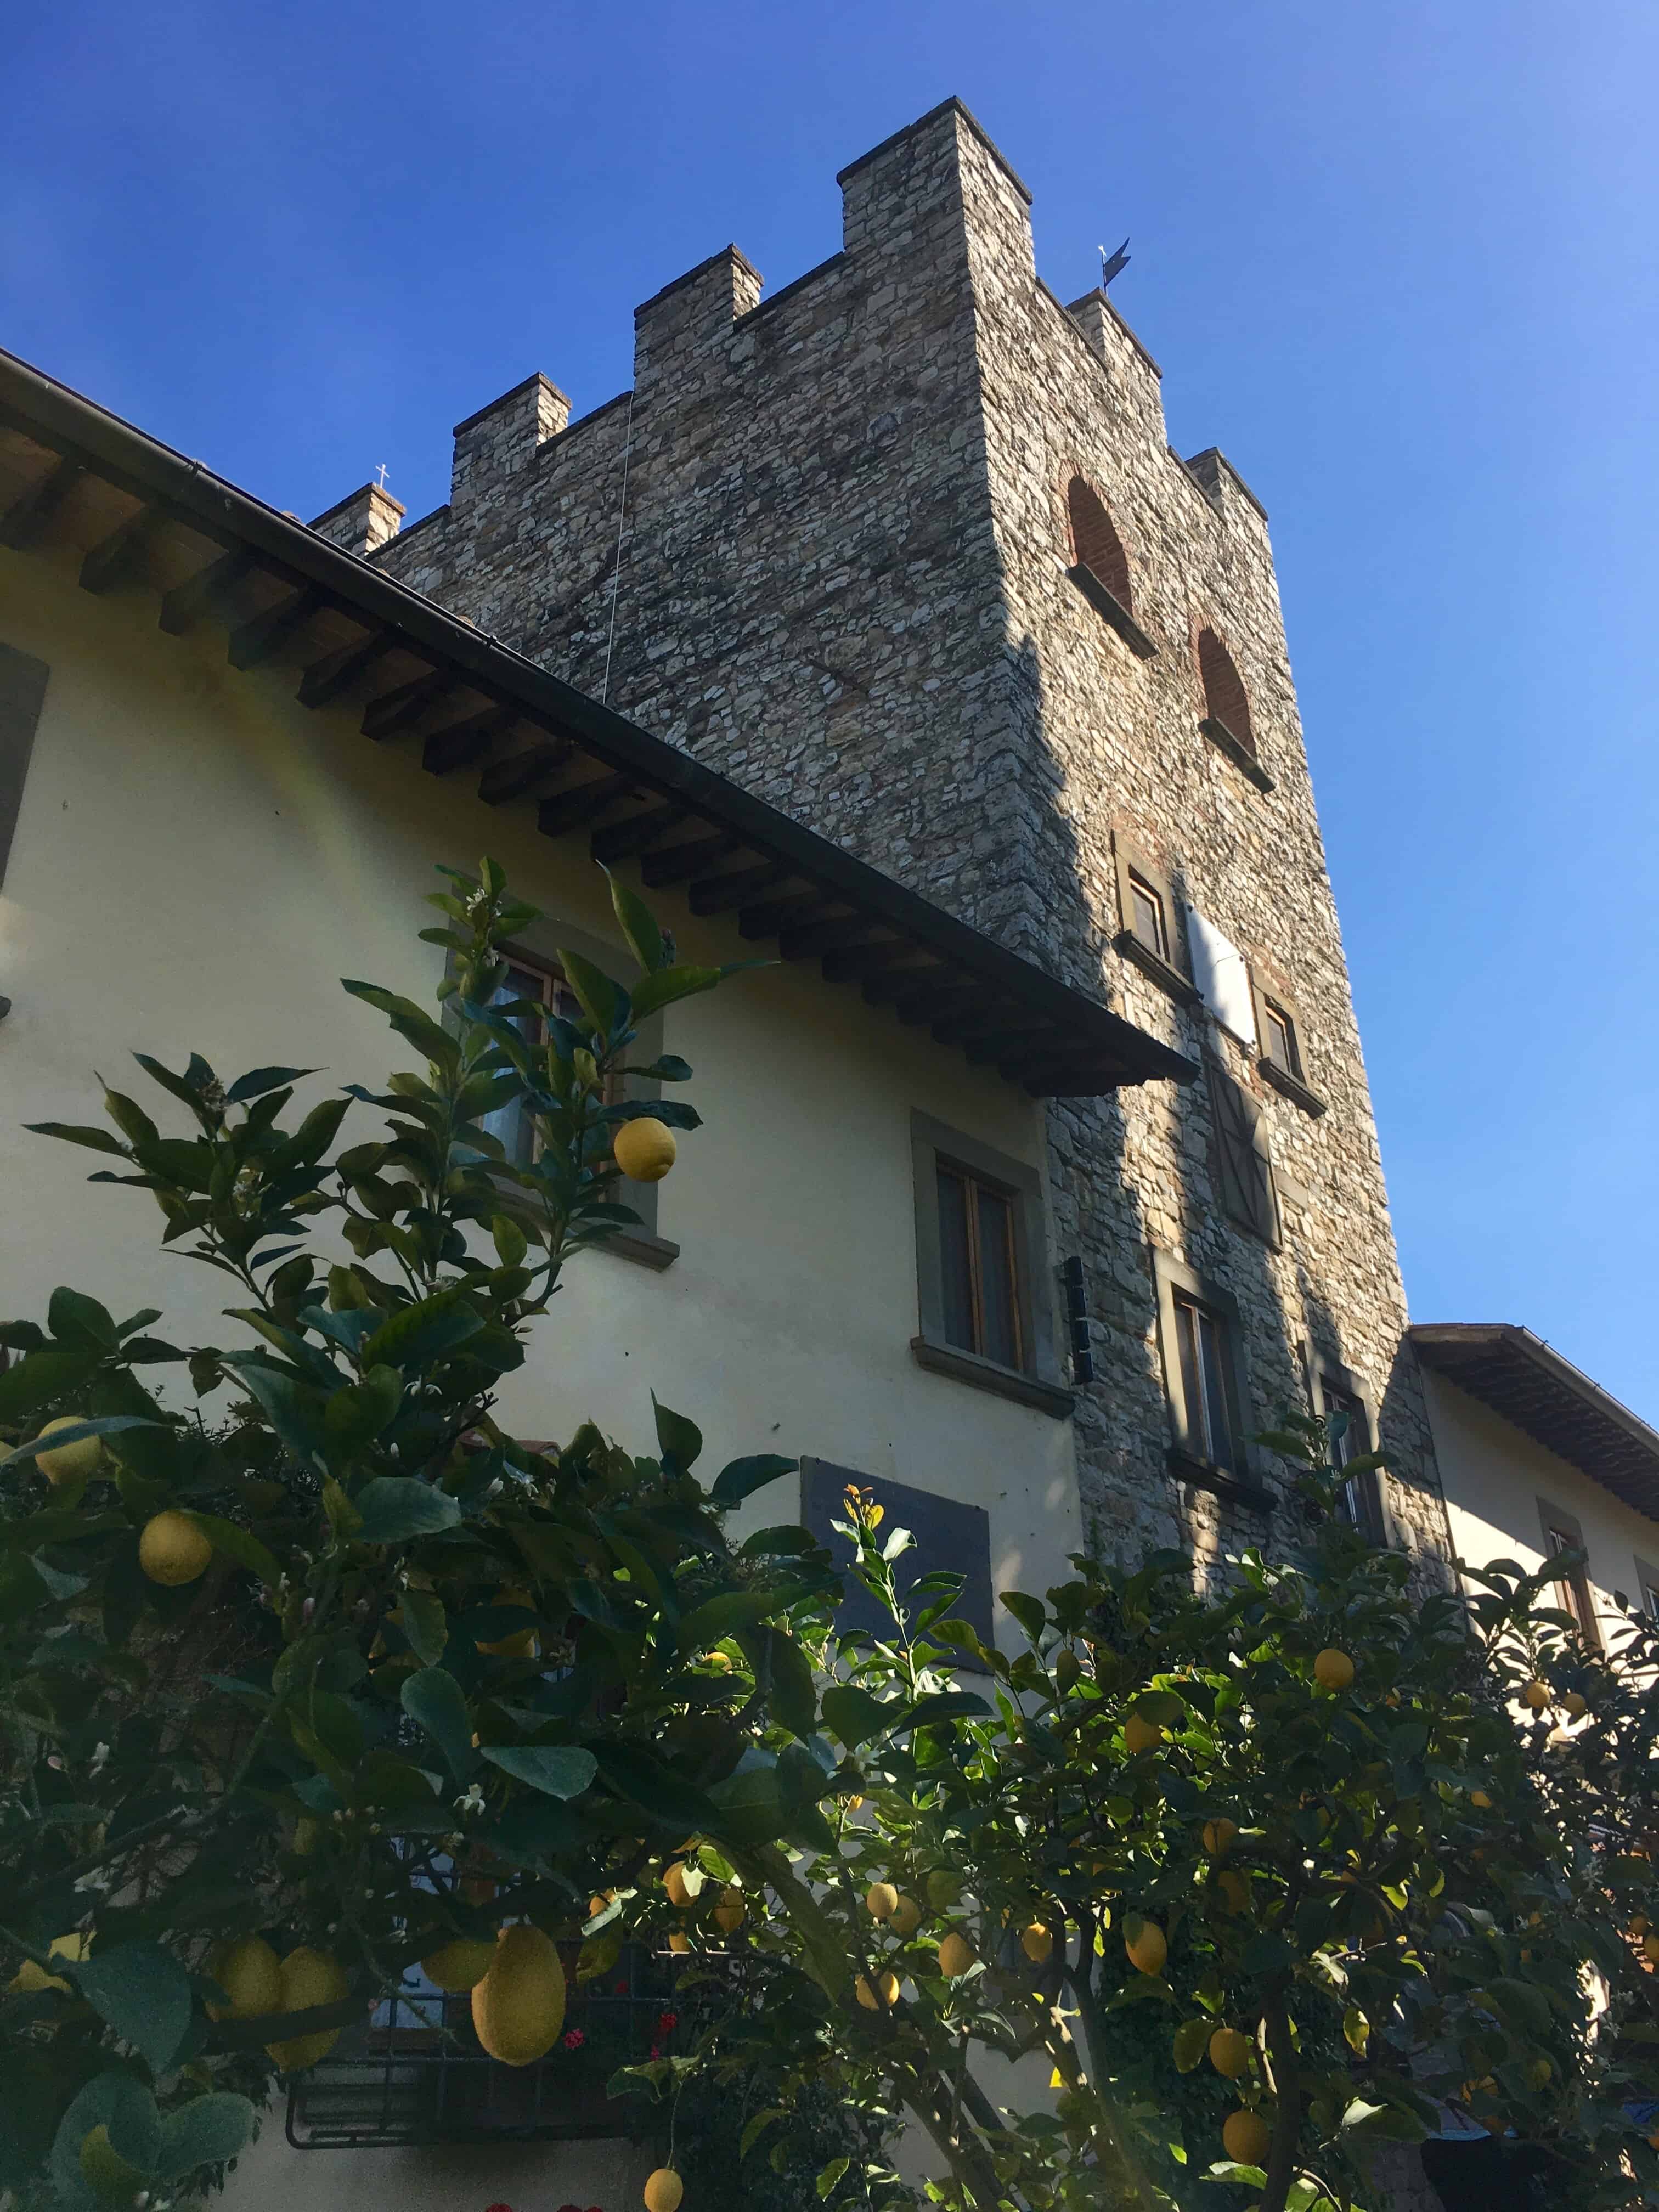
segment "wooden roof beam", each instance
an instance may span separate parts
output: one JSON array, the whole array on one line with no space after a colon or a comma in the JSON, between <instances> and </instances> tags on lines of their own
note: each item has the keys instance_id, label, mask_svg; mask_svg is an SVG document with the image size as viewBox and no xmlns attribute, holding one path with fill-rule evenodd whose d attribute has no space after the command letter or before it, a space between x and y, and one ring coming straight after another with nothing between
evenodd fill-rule
<instances>
[{"instance_id":1,"label":"wooden roof beam","mask_svg":"<svg viewBox=\"0 0 1659 2212\"><path fill-rule=\"evenodd\" d=\"M239 550L222 554L163 594L159 618L161 629L172 635L185 635L196 622L229 601L256 565L251 555Z\"/></svg>"},{"instance_id":2,"label":"wooden roof beam","mask_svg":"<svg viewBox=\"0 0 1659 2212\"><path fill-rule=\"evenodd\" d=\"M861 990L866 1002L873 1005L891 1003L902 998L914 995L916 987L933 988L948 979L956 980L961 971L943 961L924 956L922 960L914 964L895 965L878 969L862 977Z\"/></svg>"},{"instance_id":3,"label":"wooden roof beam","mask_svg":"<svg viewBox=\"0 0 1659 2212\"><path fill-rule=\"evenodd\" d=\"M538 804L538 825L543 835L556 837L582 827L635 792L636 787L627 775L611 772L548 796Z\"/></svg>"},{"instance_id":4,"label":"wooden roof beam","mask_svg":"<svg viewBox=\"0 0 1659 2212\"><path fill-rule=\"evenodd\" d=\"M247 671L271 657L325 605L325 594L316 586L306 586L294 591L234 629L229 638L228 656L231 665L240 671Z\"/></svg>"},{"instance_id":5,"label":"wooden roof beam","mask_svg":"<svg viewBox=\"0 0 1659 2212\"><path fill-rule=\"evenodd\" d=\"M309 664L302 674L297 695L300 703L312 709L330 703L346 691L399 641L397 631L381 628Z\"/></svg>"},{"instance_id":6,"label":"wooden roof beam","mask_svg":"<svg viewBox=\"0 0 1659 2212\"><path fill-rule=\"evenodd\" d=\"M817 890L806 893L741 908L738 917L738 932L746 940L774 937L791 927L803 927L830 920L850 919L835 913L836 901Z\"/></svg>"},{"instance_id":7,"label":"wooden roof beam","mask_svg":"<svg viewBox=\"0 0 1659 2212\"><path fill-rule=\"evenodd\" d=\"M82 560L79 578L81 587L97 595L112 591L143 575L149 546L162 519L154 507L145 505L91 549Z\"/></svg>"},{"instance_id":8,"label":"wooden roof beam","mask_svg":"<svg viewBox=\"0 0 1659 2212\"><path fill-rule=\"evenodd\" d=\"M854 915L808 922L798 927L786 927L779 933L779 955L787 961L817 956L827 951L863 944L881 926L872 919Z\"/></svg>"},{"instance_id":9,"label":"wooden roof beam","mask_svg":"<svg viewBox=\"0 0 1659 2212\"><path fill-rule=\"evenodd\" d=\"M64 457L39 482L20 495L0 519L0 544L19 550L33 546L44 533L52 517L85 472L80 462Z\"/></svg>"},{"instance_id":10,"label":"wooden roof beam","mask_svg":"<svg viewBox=\"0 0 1659 2212\"><path fill-rule=\"evenodd\" d=\"M641 862L641 878L649 889L664 889L701 874L723 859L744 850L740 839L729 832L684 842L644 854Z\"/></svg>"},{"instance_id":11,"label":"wooden roof beam","mask_svg":"<svg viewBox=\"0 0 1659 2212\"><path fill-rule=\"evenodd\" d=\"M792 872L786 864L769 861L761 865L693 882L688 899L693 914L707 917L741 906L746 899L759 892L770 890L790 880Z\"/></svg>"},{"instance_id":12,"label":"wooden roof beam","mask_svg":"<svg viewBox=\"0 0 1659 2212\"><path fill-rule=\"evenodd\" d=\"M376 743L412 726L433 707L448 696L455 688L454 679L447 671L431 670L370 700L365 706L362 721L362 733Z\"/></svg>"},{"instance_id":13,"label":"wooden roof beam","mask_svg":"<svg viewBox=\"0 0 1659 2212\"><path fill-rule=\"evenodd\" d=\"M641 852L669 835L690 817L684 806L672 804L648 807L627 820L595 830L589 845L593 860L607 866L616 860Z\"/></svg>"},{"instance_id":14,"label":"wooden roof beam","mask_svg":"<svg viewBox=\"0 0 1659 2212\"><path fill-rule=\"evenodd\" d=\"M484 769L479 781L478 796L486 805L501 805L523 795L568 760L574 748L568 741L548 738L502 760L491 762Z\"/></svg>"},{"instance_id":15,"label":"wooden roof beam","mask_svg":"<svg viewBox=\"0 0 1659 2212\"><path fill-rule=\"evenodd\" d=\"M517 718L512 708L495 708L428 734L422 746L422 768L439 776L477 763L489 757L498 740L514 727Z\"/></svg>"},{"instance_id":16,"label":"wooden roof beam","mask_svg":"<svg viewBox=\"0 0 1659 2212\"><path fill-rule=\"evenodd\" d=\"M914 960L916 948L911 939L896 937L869 944L831 950L822 958L821 969L826 981L834 983L852 981L894 964Z\"/></svg>"}]
</instances>

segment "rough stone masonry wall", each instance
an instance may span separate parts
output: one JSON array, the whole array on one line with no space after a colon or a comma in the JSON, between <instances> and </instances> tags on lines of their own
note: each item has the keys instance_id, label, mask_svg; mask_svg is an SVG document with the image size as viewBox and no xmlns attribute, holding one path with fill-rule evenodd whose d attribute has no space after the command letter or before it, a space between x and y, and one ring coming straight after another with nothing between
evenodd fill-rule
<instances>
[{"instance_id":1,"label":"rough stone masonry wall","mask_svg":"<svg viewBox=\"0 0 1659 2212\"><path fill-rule=\"evenodd\" d=\"M1086 1260L1097 1378L1079 1398L1078 1440L1085 1505L1109 1549L1151 1539L1217 1547L1299 1539L1293 1509L1262 1517L1170 1479L1149 1243L1225 1285L1244 1311L1255 1425L1305 1401L1303 1342L1351 1369L1382 1406L1394 1510L1425 1555L1443 1548L1443 1520L1416 1373L1400 1351L1405 1310L1352 1000L1302 743L1264 516L1218 453L1182 464L1167 448L1156 368L1098 294L1067 312L1036 282L1024 190L963 110L951 102L844 172L844 251L760 306L758 276L729 247L638 310L635 389L572 425L562 393L536 376L458 428L452 501L379 551L380 563L1023 952L1114 1003L1195 1059L1215 1054L1267 1115L1285 1229L1276 1254L1224 1218L1212 1182L1206 1088L1159 1085L1052 1108L1050 1170L1059 1248ZM1170 998L1119 953L1113 834L1127 835L1303 1009L1309 1079L1329 1107L1321 1118L1268 1087L1215 1024ZM1064 484L1077 470L1104 496L1128 554L1135 616L1158 654L1139 659L1071 583ZM1204 734L1194 638L1208 623L1243 673L1271 792L1262 793Z\"/></svg>"}]
</instances>

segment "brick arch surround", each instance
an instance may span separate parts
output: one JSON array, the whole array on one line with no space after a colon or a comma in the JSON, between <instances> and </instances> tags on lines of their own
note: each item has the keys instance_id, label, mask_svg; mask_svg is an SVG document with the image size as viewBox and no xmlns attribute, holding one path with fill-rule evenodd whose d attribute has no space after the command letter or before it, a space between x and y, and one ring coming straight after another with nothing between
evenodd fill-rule
<instances>
[{"instance_id":1,"label":"brick arch surround","mask_svg":"<svg viewBox=\"0 0 1659 2212\"><path fill-rule=\"evenodd\" d=\"M1069 471L1064 491L1074 562L1089 568L1111 592L1127 612L1133 612L1129 568L1126 551L1104 501L1080 471Z\"/></svg>"},{"instance_id":2,"label":"brick arch surround","mask_svg":"<svg viewBox=\"0 0 1659 2212\"><path fill-rule=\"evenodd\" d=\"M1205 625L1198 632L1196 648L1206 718L1221 723L1231 736L1253 756L1256 750L1248 695L1233 659L1212 628Z\"/></svg>"}]
</instances>

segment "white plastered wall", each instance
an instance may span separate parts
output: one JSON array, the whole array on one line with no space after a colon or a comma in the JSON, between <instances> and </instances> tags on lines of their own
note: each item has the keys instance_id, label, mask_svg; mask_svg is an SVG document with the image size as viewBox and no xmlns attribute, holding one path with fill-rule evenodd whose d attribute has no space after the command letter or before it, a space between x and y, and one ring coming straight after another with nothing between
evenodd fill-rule
<instances>
[{"instance_id":1,"label":"white plastered wall","mask_svg":"<svg viewBox=\"0 0 1659 2212\"><path fill-rule=\"evenodd\" d=\"M1425 1372L1423 1377L1457 1556L1478 1567L1506 1557L1534 1571L1545 1559L1540 1498L1576 1517L1583 1531L1593 1602L1605 1642L1620 1618L1615 1592L1638 1606L1642 1601L1638 1559L1659 1568L1659 1522L1630 1508L1589 1477L1519 1430L1487 1406L1437 1373Z\"/></svg>"},{"instance_id":2,"label":"white plastered wall","mask_svg":"<svg viewBox=\"0 0 1659 2212\"><path fill-rule=\"evenodd\" d=\"M355 1080L374 1086L414 1056L337 981L355 975L428 1000L443 956L416 940L436 863L501 859L519 891L591 935L617 941L604 887L580 837L553 843L537 834L532 808L488 809L468 779L427 776L415 740L365 741L356 707L310 713L296 705L293 669L230 670L221 629L173 640L158 630L152 595L95 599L77 590L73 565L0 551L0 639L47 662L52 672L0 903L0 988L15 1003L0 1031L0 1315L42 1318L54 1284L86 1288L118 1313L162 1306L158 1332L181 1344L240 1340L221 1309L241 1302L233 1281L159 1249L161 1217L144 1194L88 1184L96 1157L24 1132L26 1121L100 1121L97 1072L170 1127L174 1109L130 1059L139 1048L178 1067L194 1048L227 1077L268 1063L319 1066L297 1106ZM1017 1159L1043 1161L1041 1109L1018 1091L799 968L770 967L668 1012L665 1045L695 1065L691 1097L706 1119L660 1191L658 1232L682 1248L664 1273L604 1254L579 1259L502 1395L504 1418L522 1433L557 1439L588 1416L636 1451L653 1448L651 1392L700 1423L710 1470L742 1452L810 1454L988 1509L994 1588L1045 1589L1081 1542L1070 1425L919 1368L910 1117L916 1109ZM383 2201L617 2207L638 2203L638 2148L598 2145L301 2154L287 2148L277 2109L232 2187L235 2204ZM659 902L687 958L736 959L752 953L732 928L694 921L673 898ZM795 1503L780 1485L750 1502L757 1520L786 1518ZM365 1107L348 1116L343 1142L374 1134L377 1117Z\"/></svg>"}]
</instances>

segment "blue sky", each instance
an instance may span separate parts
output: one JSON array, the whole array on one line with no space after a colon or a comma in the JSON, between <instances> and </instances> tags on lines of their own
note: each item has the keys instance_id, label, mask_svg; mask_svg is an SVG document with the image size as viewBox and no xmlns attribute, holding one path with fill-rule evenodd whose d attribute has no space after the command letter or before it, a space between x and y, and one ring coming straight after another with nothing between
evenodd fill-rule
<instances>
[{"instance_id":1,"label":"blue sky","mask_svg":"<svg viewBox=\"0 0 1659 2212\"><path fill-rule=\"evenodd\" d=\"M286 0L282 9L162 0L149 9L71 0L9 23L6 141L0 147L0 341L279 505L310 516L386 464L412 517L447 495L450 424L539 367L586 409L627 385L634 305L730 239L779 287L839 245L836 169L951 91L971 106L1034 190L1039 267L1063 298L1091 283L1096 245L1132 233L1133 260L1113 295L1163 366L1172 439L1183 453L1218 443L1267 503L1414 1316L1524 1321L1649 1418L1659 1419L1659 1342L1646 1275L1655 1240L1658 1026L1644 998L1656 947L1656 696L1647 670L1656 586L1659 13L1648 0L1076 0L578 8L501 0Z\"/></svg>"}]
</instances>

